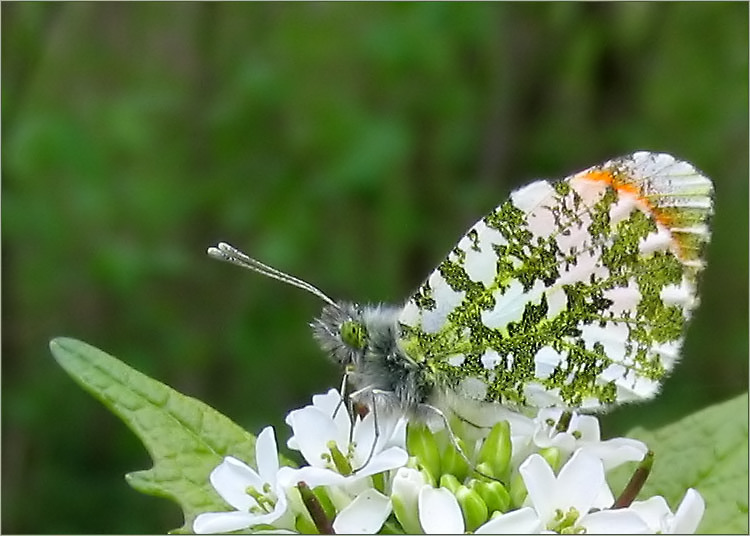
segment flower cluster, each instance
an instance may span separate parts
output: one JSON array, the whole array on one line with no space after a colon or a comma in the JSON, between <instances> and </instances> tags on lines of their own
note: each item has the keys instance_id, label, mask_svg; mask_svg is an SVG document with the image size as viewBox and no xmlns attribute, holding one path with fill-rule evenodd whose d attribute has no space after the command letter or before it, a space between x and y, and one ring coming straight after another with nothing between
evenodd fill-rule
<instances>
[{"instance_id":1,"label":"flower cluster","mask_svg":"<svg viewBox=\"0 0 750 536\"><path fill-rule=\"evenodd\" d=\"M309 465L299 468L281 467L273 428L265 428L257 438L255 468L229 456L210 474L211 485L234 511L200 513L192 526L198 534L225 533L230 531L373 534L377 532L442 534L479 533L694 533L703 515L704 503L697 491L689 488L675 513L659 495L641 502L614 496L605 476L608 471L627 462L649 462L647 446L627 437L601 441L598 420L595 416L566 413L558 409L541 409L534 419L509 413L486 429L477 429L457 420L449 429L410 424L408 431L404 417L372 413L352 418L346 410L337 391L313 397L313 404L291 412L285 420L294 432L286 446L300 452Z\"/></svg>"}]
</instances>

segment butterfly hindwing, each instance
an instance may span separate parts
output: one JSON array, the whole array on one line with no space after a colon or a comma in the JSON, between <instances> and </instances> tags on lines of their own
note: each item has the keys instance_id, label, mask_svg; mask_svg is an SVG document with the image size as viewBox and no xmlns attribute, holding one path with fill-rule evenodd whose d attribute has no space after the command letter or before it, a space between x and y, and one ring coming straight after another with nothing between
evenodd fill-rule
<instances>
[{"instance_id":1,"label":"butterfly hindwing","mask_svg":"<svg viewBox=\"0 0 750 536\"><path fill-rule=\"evenodd\" d=\"M696 285L709 235L708 220L712 211L712 184L691 165L664 154L640 152L604 163L554 183L539 180L512 193L509 199L473 226L404 306L398 318L402 328L401 347L413 360L427 365L447 388L461 389L470 384L471 397L510 405L579 407L595 409L619 402L654 397L662 379L678 360L685 325L697 304Z\"/></svg>"}]
</instances>

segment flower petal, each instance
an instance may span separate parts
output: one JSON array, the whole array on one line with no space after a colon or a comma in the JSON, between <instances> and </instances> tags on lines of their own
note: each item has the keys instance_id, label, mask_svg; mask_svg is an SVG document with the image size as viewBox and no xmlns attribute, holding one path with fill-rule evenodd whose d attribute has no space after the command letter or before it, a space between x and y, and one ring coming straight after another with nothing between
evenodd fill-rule
<instances>
[{"instance_id":1,"label":"flower petal","mask_svg":"<svg viewBox=\"0 0 750 536\"><path fill-rule=\"evenodd\" d=\"M526 507L518 510L512 511L495 517L476 529L475 534L532 534L539 533L542 526L538 516L534 508Z\"/></svg>"},{"instance_id":2,"label":"flower petal","mask_svg":"<svg viewBox=\"0 0 750 536\"><path fill-rule=\"evenodd\" d=\"M256 514L254 517L253 525L266 524L271 524L285 514L287 506L287 502L285 494L281 488L277 488L278 495L278 499L272 511L264 514Z\"/></svg>"},{"instance_id":3,"label":"flower petal","mask_svg":"<svg viewBox=\"0 0 750 536\"><path fill-rule=\"evenodd\" d=\"M313 404L301 409L316 409L322 413L325 417L331 421L332 426L337 432L330 437L338 442L343 438L348 438L351 425L349 416L345 406L343 405L341 396L336 389L330 389L327 393L313 395L312 400ZM295 419L299 417L299 410L295 410L286 415L285 421L290 427L294 428ZM300 451L299 440L294 435L287 440L287 445L289 449Z\"/></svg>"},{"instance_id":4,"label":"flower petal","mask_svg":"<svg viewBox=\"0 0 750 536\"><path fill-rule=\"evenodd\" d=\"M600 509L604 509L612 507L614 503L615 499L610 488L608 484L605 479L600 488L599 492L594 500L591 505L591 508Z\"/></svg>"},{"instance_id":5,"label":"flower petal","mask_svg":"<svg viewBox=\"0 0 750 536\"><path fill-rule=\"evenodd\" d=\"M358 495L354 500L337 515L333 523L333 527L336 534L376 534L390 514L392 509L390 499L376 490L371 488Z\"/></svg>"},{"instance_id":6,"label":"flower petal","mask_svg":"<svg viewBox=\"0 0 750 536\"><path fill-rule=\"evenodd\" d=\"M323 394L316 394L312 396L312 405L327 414L332 415L339 407L342 403L342 398L336 389L333 388Z\"/></svg>"},{"instance_id":7,"label":"flower petal","mask_svg":"<svg viewBox=\"0 0 750 536\"><path fill-rule=\"evenodd\" d=\"M346 436L342 436L331 418L315 407L308 406L301 409L290 412L288 416L288 421L293 429L296 445L303 456L310 465L321 467L326 465L320 455L327 454L329 450L327 445L329 441L333 440L340 446L345 448L348 441Z\"/></svg>"},{"instance_id":8,"label":"flower petal","mask_svg":"<svg viewBox=\"0 0 750 536\"><path fill-rule=\"evenodd\" d=\"M273 428L269 426L263 429L257 438L255 449L256 449L256 462L260 478L265 483L273 483L276 479L276 475L279 469L279 465L277 445Z\"/></svg>"},{"instance_id":9,"label":"flower petal","mask_svg":"<svg viewBox=\"0 0 750 536\"><path fill-rule=\"evenodd\" d=\"M690 487L686 492L675 514L672 526L670 532L676 534L694 534L696 531L705 511L705 503L701 495L694 489Z\"/></svg>"},{"instance_id":10,"label":"flower petal","mask_svg":"<svg viewBox=\"0 0 750 536\"><path fill-rule=\"evenodd\" d=\"M600 427L598 419L594 415L574 414L571 421L568 431L571 433L575 431L579 432L581 441L588 442L600 442Z\"/></svg>"},{"instance_id":11,"label":"flower petal","mask_svg":"<svg viewBox=\"0 0 750 536\"><path fill-rule=\"evenodd\" d=\"M246 512L233 511L233 512L202 513L197 516L193 523L193 531L197 534L211 534L224 533L247 528L255 523L256 516Z\"/></svg>"},{"instance_id":12,"label":"flower petal","mask_svg":"<svg viewBox=\"0 0 750 536\"><path fill-rule=\"evenodd\" d=\"M580 513L584 514L588 512L594 503L603 493L603 488L606 484L602 461L584 450L578 449L561 469L557 478L558 496L557 508L567 511L571 507L576 508Z\"/></svg>"},{"instance_id":13,"label":"flower petal","mask_svg":"<svg viewBox=\"0 0 750 536\"><path fill-rule=\"evenodd\" d=\"M377 453L380 449L378 443L382 443L385 439L381 433L382 429L377 430L381 437L376 437L375 423L374 420L374 412L370 411L363 419L355 424L353 433L352 442L355 446L355 452L354 459L361 463L366 462L371 453ZM377 426L380 427L380 422Z\"/></svg>"},{"instance_id":14,"label":"flower petal","mask_svg":"<svg viewBox=\"0 0 750 536\"><path fill-rule=\"evenodd\" d=\"M585 528L588 534L638 534L651 533L651 529L637 513L628 509L619 509L615 510L602 510L582 517L576 526Z\"/></svg>"},{"instance_id":15,"label":"flower petal","mask_svg":"<svg viewBox=\"0 0 750 536\"><path fill-rule=\"evenodd\" d=\"M557 483L555 476L548 462L538 454L532 454L519 466L519 471L522 477L528 492L528 496L542 523L545 526L551 521L554 515L555 508L559 507L557 503L556 493Z\"/></svg>"},{"instance_id":16,"label":"flower petal","mask_svg":"<svg viewBox=\"0 0 750 536\"><path fill-rule=\"evenodd\" d=\"M419 519L425 534L460 534L464 532L464 522L461 510L456 498L451 492L444 488L434 488L426 486L421 489L418 497Z\"/></svg>"},{"instance_id":17,"label":"flower petal","mask_svg":"<svg viewBox=\"0 0 750 536\"><path fill-rule=\"evenodd\" d=\"M384 446L384 448L392 446L397 446L406 450L406 431L408 420L401 416L395 423L387 441Z\"/></svg>"},{"instance_id":18,"label":"flower petal","mask_svg":"<svg viewBox=\"0 0 750 536\"><path fill-rule=\"evenodd\" d=\"M629 438L614 438L603 442L598 442L585 444L583 448L602 460L606 472L624 463L632 461L641 461L649 450L643 442Z\"/></svg>"},{"instance_id":19,"label":"flower petal","mask_svg":"<svg viewBox=\"0 0 750 536\"><path fill-rule=\"evenodd\" d=\"M263 488L263 482L255 470L236 458L229 456L211 472L210 481L216 491L226 502L237 510L247 512L249 508L257 504L255 500L246 493L247 488L252 486L259 490Z\"/></svg>"},{"instance_id":20,"label":"flower petal","mask_svg":"<svg viewBox=\"0 0 750 536\"><path fill-rule=\"evenodd\" d=\"M374 456L372 460L356 472L356 476L361 478L379 473L385 471L398 468L403 466L407 463L409 456L406 451L398 447L391 447Z\"/></svg>"},{"instance_id":21,"label":"flower petal","mask_svg":"<svg viewBox=\"0 0 750 536\"><path fill-rule=\"evenodd\" d=\"M332 470L319 467L310 466L306 466L298 469L287 467L283 467L279 470L278 477L278 481L282 487L291 487L295 486L300 482L305 482L311 489L318 486L341 485L346 482L346 477Z\"/></svg>"},{"instance_id":22,"label":"flower petal","mask_svg":"<svg viewBox=\"0 0 750 536\"><path fill-rule=\"evenodd\" d=\"M343 400L337 389L330 389L326 394L317 394L312 397L313 406L317 408L332 419L337 428L348 437L351 424L350 418Z\"/></svg>"},{"instance_id":23,"label":"flower petal","mask_svg":"<svg viewBox=\"0 0 750 536\"><path fill-rule=\"evenodd\" d=\"M649 526L653 533L662 533L667 532L669 521L672 517L672 513L665 499L661 496L654 496L644 501L635 501L630 505L629 509L637 513Z\"/></svg>"}]
</instances>

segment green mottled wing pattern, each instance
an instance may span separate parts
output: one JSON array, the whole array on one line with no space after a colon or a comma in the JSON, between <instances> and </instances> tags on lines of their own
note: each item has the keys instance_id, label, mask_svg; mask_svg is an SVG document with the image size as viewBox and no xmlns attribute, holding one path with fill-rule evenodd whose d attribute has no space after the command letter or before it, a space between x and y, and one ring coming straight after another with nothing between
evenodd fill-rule
<instances>
[{"instance_id":1,"label":"green mottled wing pattern","mask_svg":"<svg viewBox=\"0 0 750 536\"><path fill-rule=\"evenodd\" d=\"M687 322L698 303L696 288L710 234L708 224L713 204L713 183L689 164L666 154L639 152L588 169L557 182L537 181L512 193L509 199L474 225L408 301L399 315L402 350L412 359L428 367L436 382L480 400L517 406L581 408L595 410L620 402L647 399L656 395L662 379L677 363Z\"/></svg>"}]
</instances>

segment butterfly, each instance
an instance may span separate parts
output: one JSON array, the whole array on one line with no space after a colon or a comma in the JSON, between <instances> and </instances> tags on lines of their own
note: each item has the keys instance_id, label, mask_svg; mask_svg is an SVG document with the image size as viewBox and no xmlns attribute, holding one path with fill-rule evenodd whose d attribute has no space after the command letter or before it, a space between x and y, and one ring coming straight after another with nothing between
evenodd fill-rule
<instances>
[{"instance_id":1,"label":"butterfly","mask_svg":"<svg viewBox=\"0 0 750 536\"><path fill-rule=\"evenodd\" d=\"M311 292L326 303L311 325L315 339L342 369L355 397L368 396L372 404L416 415L425 408L457 410L457 402L518 410L551 407L590 412L603 410L616 404L650 399L658 393L661 383L678 362L688 321L699 303L697 287L709 239L713 200L713 183L689 163L667 154L642 151L616 158L555 181L538 180L512 192L510 198L477 222L405 303L398 305L367 305L335 301L309 283L264 264L223 242L208 249L209 256L245 267Z\"/></svg>"}]
</instances>

